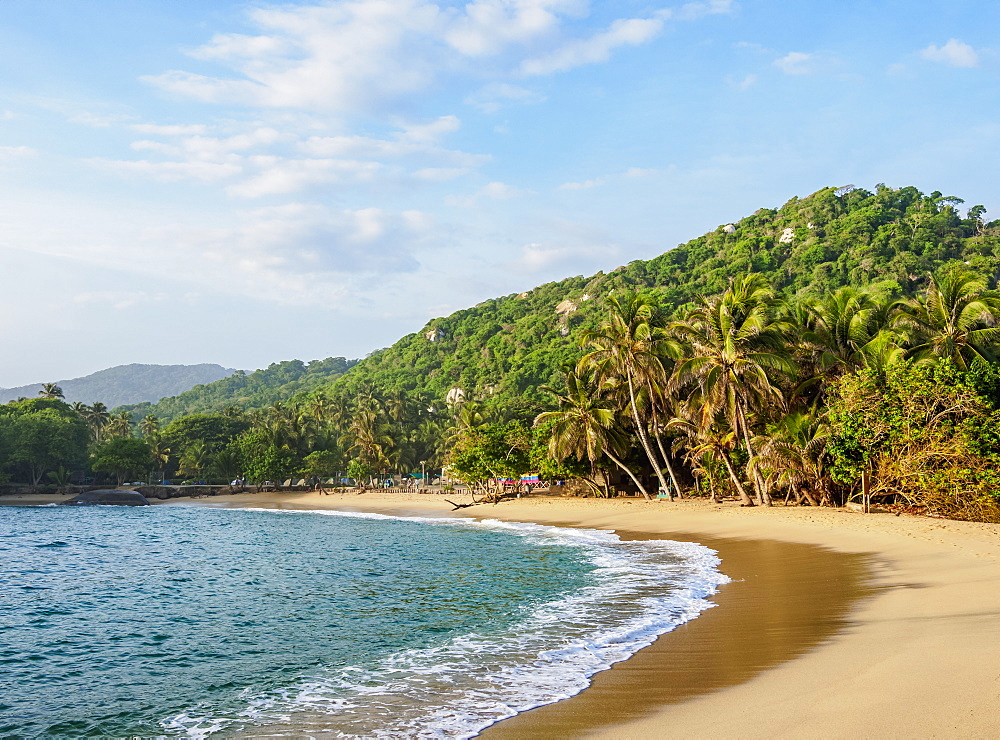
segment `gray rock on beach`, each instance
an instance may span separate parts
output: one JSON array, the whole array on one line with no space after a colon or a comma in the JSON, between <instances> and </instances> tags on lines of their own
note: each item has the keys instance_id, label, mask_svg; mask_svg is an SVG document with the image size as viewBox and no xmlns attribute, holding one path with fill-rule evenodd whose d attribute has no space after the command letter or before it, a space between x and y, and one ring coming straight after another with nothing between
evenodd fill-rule
<instances>
[{"instance_id":1,"label":"gray rock on beach","mask_svg":"<svg viewBox=\"0 0 1000 740\"><path fill-rule=\"evenodd\" d=\"M140 506L149 505L148 500L140 493L128 490L112 489L101 489L82 493L62 503L61 505L111 505Z\"/></svg>"}]
</instances>

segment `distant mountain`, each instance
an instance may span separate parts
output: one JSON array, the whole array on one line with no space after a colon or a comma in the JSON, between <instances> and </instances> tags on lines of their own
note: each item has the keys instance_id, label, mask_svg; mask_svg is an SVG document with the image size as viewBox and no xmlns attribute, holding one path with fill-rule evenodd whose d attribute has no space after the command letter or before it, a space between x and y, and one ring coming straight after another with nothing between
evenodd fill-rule
<instances>
[{"instance_id":1,"label":"distant mountain","mask_svg":"<svg viewBox=\"0 0 1000 740\"><path fill-rule=\"evenodd\" d=\"M358 360L348 360L342 357L333 357L305 363L297 359L274 364L248 374L237 370L230 376L188 389L176 396L163 398L157 402L126 405L125 409L130 411L137 417L153 414L164 422L186 414L224 411L227 406L236 406L244 410L266 407L280 401L285 401L298 394L307 393L334 381L356 364Z\"/></svg>"},{"instance_id":2,"label":"distant mountain","mask_svg":"<svg viewBox=\"0 0 1000 740\"><path fill-rule=\"evenodd\" d=\"M122 405L157 401L162 398L179 394L199 384L211 383L236 372L216 364L172 365L129 364L106 369L81 378L56 381L64 393L66 402L80 402L91 404L98 401L110 408ZM0 402L4 403L21 397L36 398L44 385L39 383L13 388L0 389Z\"/></svg>"}]
</instances>

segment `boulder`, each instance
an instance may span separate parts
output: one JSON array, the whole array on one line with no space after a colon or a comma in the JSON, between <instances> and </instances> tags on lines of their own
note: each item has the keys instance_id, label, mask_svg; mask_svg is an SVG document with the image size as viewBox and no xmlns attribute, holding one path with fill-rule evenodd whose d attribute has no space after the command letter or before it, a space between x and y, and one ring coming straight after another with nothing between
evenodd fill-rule
<instances>
[{"instance_id":1,"label":"boulder","mask_svg":"<svg viewBox=\"0 0 1000 740\"><path fill-rule=\"evenodd\" d=\"M117 489L103 489L84 492L64 502L61 505L114 505L137 506L149 505L148 500L140 493L134 491Z\"/></svg>"}]
</instances>

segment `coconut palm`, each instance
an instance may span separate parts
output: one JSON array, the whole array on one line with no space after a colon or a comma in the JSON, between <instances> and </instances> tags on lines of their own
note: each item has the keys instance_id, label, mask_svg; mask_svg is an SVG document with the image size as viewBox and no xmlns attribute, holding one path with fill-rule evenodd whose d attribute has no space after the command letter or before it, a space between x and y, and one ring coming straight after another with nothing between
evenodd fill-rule
<instances>
[{"instance_id":1,"label":"coconut palm","mask_svg":"<svg viewBox=\"0 0 1000 740\"><path fill-rule=\"evenodd\" d=\"M40 396L47 399L62 399L65 397L62 389L57 383L44 383L42 388L39 392Z\"/></svg>"},{"instance_id":2,"label":"coconut palm","mask_svg":"<svg viewBox=\"0 0 1000 740\"><path fill-rule=\"evenodd\" d=\"M943 358L950 359L958 368L967 369L975 357L991 362L997 360L996 344L1000 339L1000 328L996 325L1000 310L1000 293L988 289L984 280L974 273L960 266L953 266L929 275L929 285L922 301L910 301L897 313L897 324L910 334L909 356L921 361L933 361Z\"/></svg>"},{"instance_id":3,"label":"coconut palm","mask_svg":"<svg viewBox=\"0 0 1000 740\"><path fill-rule=\"evenodd\" d=\"M110 420L110 416L107 407L102 402L94 402L91 406L86 409L84 416L91 434L93 441L97 443L101 441L103 433Z\"/></svg>"},{"instance_id":4,"label":"coconut palm","mask_svg":"<svg viewBox=\"0 0 1000 740\"><path fill-rule=\"evenodd\" d=\"M797 503L805 500L815 506L831 501L826 450L830 437L826 425L819 416L801 412L792 412L779 421L767 436L759 438L760 445L754 463L765 475L769 484L787 486L791 495L795 495Z\"/></svg>"},{"instance_id":5,"label":"coconut palm","mask_svg":"<svg viewBox=\"0 0 1000 740\"><path fill-rule=\"evenodd\" d=\"M146 438L154 436L159 430L159 420L154 414L148 414L139 422L138 426L140 433Z\"/></svg>"},{"instance_id":6,"label":"coconut palm","mask_svg":"<svg viewBox=\"0 0 1000 740\"><path fill-rule=\"evenodd\" d=\"M626 443L617 420L616 405L599 391L592 378L564 368L565 393L561 393L547 385L540 389L554 395L559 405L560 410L540 413L533 422L536 427L552 423L548 448L551 457L559 463L571 456L589 462L593 478L599 459L606 456L630 477L647 500L650 496L635 473L627 466L620 455L620 450Z\"/></svg>"},{"instance_id":7,"label":"coconut palm","mask_svg":"<svg viewBox=\"0 0 1000 740\"><path fill-rule=\"evenodd\" d=\"M793 375L795 371L787 341L791 328L787 322L774 320L773 314L776 304L770 285L758 274L735 277L723 295L710 299L702 298L684 321L673 324L672 328L690 347L690 353L678 362L671 384L676 390L686 385L694 386L688 399L703 405L706 418L715 418L717 413L723 413L736 436L741 439L751 463L755 457L749 420L753 412L783 407L784 399L775 377L780 374ZM749 468L760 503L771 503L762 478L753 465Z\"/></svg>"},{"instance_id":8,"label":"coconut palm","mask_svg":"<svg viewBox=\"0 0 1000 740\"><path fill-rule=\"evenodd\" d=\"M679 345L666 337L664 329L666 324L665 316L658 301L647 295L629 292L619 296L609 296L610 316L598 329L582 333L582 342L592 350L579 361L580 369L584 372L593 369L599 382L619 385L627 399L626 408L632 419L642 445L663 491L671 491L662 471L669 461L662 462L653 449L647 433L647 421L640 412L640 397L644 390L664 386L668 376L662 358L679 355Z\"/></svg>"},{"instance_id":9,"label":"coconut palm","mask_svg":"<svg viewBox=\"0 0 1000 740\"><path fill-rule=\"evenodd\" d=\"M743 505L753 507L754 503L736 471L732 458L732 452L738 445L738 434L724 414L693 399L678 407L679 414L667 422L666 427L682 436L675 441L675 446L687 448L686 457L696 471L700 467L706 469L714 463L721 460Z\"/></svg>"},{"instance_id":10,"label":"coconut palm","mask_svg":"<svg viewBox=\"0 0 1000 740\"><path fill-rule=\"evenodd\" d=\"M802 341L818 353L817 364L824 372L834 369L840 372L855 370L865 364L866 349L876 341L886 341L894 312L901 304L866 290L848 286L839 288L823 299L803 303L807 313L805 330L802 334Z\"/></svg>"},{"instance_id":11,"label":"coconut palm","mask_svg":"<svg viewBox=\"0 0 1000 740\"><path fill-rule=\"evenodd\" d=\"M132 432L132 420L131 413L127 411L122 411L110 417L105 430L112 436L127 438L131 436Z\"/></svg>"}]
</instances>

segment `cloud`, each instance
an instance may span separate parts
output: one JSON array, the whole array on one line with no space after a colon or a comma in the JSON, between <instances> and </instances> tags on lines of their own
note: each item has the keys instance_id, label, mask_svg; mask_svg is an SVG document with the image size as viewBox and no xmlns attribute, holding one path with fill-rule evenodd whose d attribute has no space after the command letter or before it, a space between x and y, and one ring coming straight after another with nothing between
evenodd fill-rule
<instances>
[{"instance_id":1,"label":"cloud","mask_svg":"<svg viewBox=\"0 0 1000 740\"><path fill-rule=\"evenodd\" d=\"M445 198L445 205L469 208L473 207L483 198L494 200L507 200L529 194L530 191L516 188L501 182L496 181L488 184L470 196L449 196Z\"/></svg>"},{"instance_id":2,"label":"cloud","mask_svg":"<svg viewBox=\"0 0 1000 740\"><path fill-rule=\"evenodd\" d=\"M133 124L130 129L139 133L150 135L169 136L196 136L208 134L208 127L201 124L179 125L139 124Z\"/></svg>"},{"instance_id":3,"label":"cloud","mask_svg":"<svg viewBox=\"0 0 1000 740\"><path fill-rule=\"evenodd\" d=\"M70 122L84 125L96 128L107 128L120 120L118 116L101 116L84 111L71 116L69 119Z\"/></svg>"},{"instance_id":4,"label":"cloud","mask_svg":"<svg viewBox=\"0 0 1000 740\"><path fill-rule=\"evenodd\" d=\"M792 75L804 75L812 72L812 64L814 61L814 55L800 52L790 52L785 56L773 62L773 64L787 74Z\"/></svg>"},{"instance_id":5,"label":"cloud","mask_svg":"<svg viewBox=\"0 0 1000 740\"><path fill-rule=\"evenodd\" d=\"M196 231L180 235L183 242L217 268L212 272L230 271L231 278L265 282L270 278L289 280L316 280L336 274L358 274L383 275L416 270L419 264L413 253L414 248L429 232L434 222L426 215L418 211L391 212L377 208L333 210L319 205L294 203L245 213L243 225L227 229Z\"/></svg>"},{"instance_id":6,"label":"cloud","mask_svg":"<svg viewBox=\"0 0 1000 740\"><path fill-rule=\"evenodd\" d=\"M650 19L621 19L614 21L606 31L596 34L588 39L569 41L555 51L542 56L525 60L520 67L522 74L529 76L547 75L581 66L607 61L610 57L613 50L621 46L634 46L644 44L659 35L664 24L659 18Z\"/></svg>"},{"instance_id":7,"label":"cloud","mask_svg":"<svg viewBox=\"0 0 1000 740\"><path fill-rule=\"evenodd\" d=\"M238 198L254 198L291 193L319 186L337 187L374 181L378 177L404 178L408 169L416 181L439 182L462 176L489 161L489 157L443 148L440 141L460 128L460 119L451 115L423 121L396 121L394 129L382 138L355 135L313 136L303 139L291 129L283 131L250 122L244 132L231 133L234 124L228 124L230 136L210 135L208 126L141 124L130 127L136 131L162 137L136 140L131 145L133 150L161 156L163 161L152 158L135 161L111 160L91 160L98 166L130 175L145 175L161 181L197 180L203 182L228 181L225 193Z\"/></svg>"},{"instance_id":8,"label":"cloud","mask_svg":"<svg viewBox=\"0 0 1000 740\"><path fill-rule=\"evenodd\" d=\"M506 266L523 273L537 273L543 271L555 272L565 269L573 271L579 269L591 269L594 264L605 264L617 258L621 251L617 245L607 243L595 244L557 245L542 243L529 243L523 247L517 259Z\"/></svg>"},{"instance_id":9,"label":"cloud","mask_svg":"<svg viewBox=\"0 0 1000 740\"><path fill-rule=\"evenodd\" d=\"M209 42L188 53L197 60L224 68L217 74L175 69L141 79L173 94L205 102L318 111L342 117L363 113L386 113L401 99L429 89L445 75L461 75L481 79L484 71L497 75L546 75L608 60L617 48L644 44L660 34L666 17L689 21L708 15L731 12L732 4L725 0L689 3L674 11L655 12L648 18L616 18L601 32L580 38L590 8L586 0L477 0L463 4L417 0L345 0L314 5L257 7L247 13L258 34L216 34ZM538 102L539 96L516 86L499 83L470 95L469 104L493 113L502 102Z\"/></svg>"},{"instance_id":10,"label":"cloud","mask_svg":"<svg viewBox=\"0 0 1000 740\"><path fill-rule=\"evenodd\" d=\"M956 67L969 68L978 66L979 58L974 49L969 45L952 37L941 47L931 44L920 52L921 57L927 60L946 64Z\"/></svg>"},{"instance_id":11,"label":"cloud","mask_svg":"<svg viewBox=\"0 0 1000 740\"><path fill-rule=\"evenodd\" d=\"M579 182L569 182L559 185L557 189L562 190L582 190L594 188L605 184L606 180L602 178L597 178Z\"/></svg>"},{"instance_id":12,"label":"cloud","mask_svg":"<svg viewBox=\"0 0 1000 740\"><path fill-rule=\"evenodd\" d=\"M729 14L735 11L733 0L709 0L706 2L688 2L671 15L679 20L696 20L706 16L721 14Z\"/></svg>"},{"instance_id":13,"label":"cloud","mask_svg":"<svg viewBox=\"0 0 1000 740\"><path fill-rule=\"evenodd\" d=\"M0 161L5 160L17 159L36 156L37 151L31 147L25 146L0 146Z\"/></svg>"},{"instance_id":14,"label":"cloud","mask_svg":"<svg viewBox=\"0 0 1000 740\"><path fill-rule=\"evenodd\" d=\"M627 177L632 178L649 176L659 172L659 170L655 168L647 168L629 167L624 174Z\"/></svg>"},{"instance_id":15,"label":"cloud","mask_svg":"<svg viewBox=\"0 0 1000 740\"><path fill-rule=\"evenodd\" d=\"M506 83L493 83L466 97L464 102L488 114L496 113L507 104L512 103L525 105L542 103L546 100L546 96L523 87Z\"/></svg>"}]
</instances>

